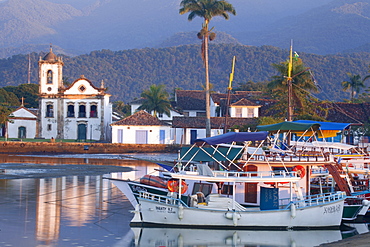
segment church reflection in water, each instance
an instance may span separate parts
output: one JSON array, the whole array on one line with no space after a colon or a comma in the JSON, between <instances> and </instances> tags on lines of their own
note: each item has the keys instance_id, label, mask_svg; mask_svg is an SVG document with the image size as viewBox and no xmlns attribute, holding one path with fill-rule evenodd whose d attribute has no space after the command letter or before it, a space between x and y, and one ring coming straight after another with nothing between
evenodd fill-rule
<instances>
[{"instance_id":1,"label":"church reflection in water","mask_svg":"<svg viewBox=\"0 0 370 247\"><path fill-rule=\"evenodd\" d=\"M110 190L112 185L108 180L104 180L102 176L70 176L72 177L49 178L38 179L37 185L36 224L36 236L39 241L50 242L59 239L61 220L65 221L62 225L74 226L78 227L83 226L92 220L103 217L107 211L108 204L102 202L108 200L112 194Z\"/></svg>"}]
</instances>

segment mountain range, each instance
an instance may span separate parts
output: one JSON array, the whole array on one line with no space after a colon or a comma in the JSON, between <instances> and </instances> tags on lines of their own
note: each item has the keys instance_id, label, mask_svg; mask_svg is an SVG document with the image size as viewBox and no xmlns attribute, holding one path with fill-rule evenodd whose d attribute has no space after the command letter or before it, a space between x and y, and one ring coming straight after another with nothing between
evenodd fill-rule
<instances>
[{"instance_id":1,"label":"mountain range","mask_svg":"<svg viewBox=\"0 0 370 247\"><path fill-rule=\"evenodd\" d=\"M95 50L109 49L114 51L152 47L168 47L192 43L201 42L192 36L201 28L202 18L196 18L190 23L187 19L187 15L179 15L180 0L137 0L133 1L121 0L86 0L82 1L68 0L0 0L0 57L4 58L16 54L45 51L50 44L59 49L61 53L72 56L88 53ZM280 1L272 0L229 0L235 7L237 14L226 20L216 17L211 22L211 26L215 28L215 32L224 33L217 36L228 36L222 42L257 46L270 45L282 48L287 48L293 39L296 51L318 54L332 54L342 52L370 52L370 0L300 0L298 5L296 0L284 0Z\"/></svg>"},{"instance_id":2,"label":"mountain range","mask_svg":"<svg viewBox=\"0 0 370 247\"><path fill-rule=\"evenodd\" d=\"M106 49L77 56L67 56L59 54L53 50L57 54L62 57L64 63L63 74L63 80L68 84L72 83L83 75L96 86L100 86L103 79L108 93L112 95L111 101L120 100L127 103L139 97L142 92L154 84L164 84L167 92L172 95L175 89L179 88L187 90L201 90L205 80L204 75L204 68L201 57L201 45L182 45L163 48L149 48L114 51ZM237 44L211 44L209 54L210 78L214 91L224 93L227 87L231 70L231 63L233 56L236 56L235 74L233 84L233 88L253 82L257 85L263 85L266 81L271 81L273 77L280 74L272 65L287 61L289 56L289 50L270 46L249 46ZM342 101L349 98L350 93L342 90L341 82L350 80L347 73L357 74L363 77L370 74L369 68L370 53L363 52L359 53L328 55L319 55L301 52L299 55L306 67L310 69L312 77L320 90L315 96L322 100L337 101ZM26 55L15 55L9 58L0 59L0 86L15 86L26 83L28 79L28 61L30 61L30 83L38 83L38 60L45 56L45 52ZM365 87L361 92L369 87L370 80L368 80Z\"/></svg>"}]
</instances>

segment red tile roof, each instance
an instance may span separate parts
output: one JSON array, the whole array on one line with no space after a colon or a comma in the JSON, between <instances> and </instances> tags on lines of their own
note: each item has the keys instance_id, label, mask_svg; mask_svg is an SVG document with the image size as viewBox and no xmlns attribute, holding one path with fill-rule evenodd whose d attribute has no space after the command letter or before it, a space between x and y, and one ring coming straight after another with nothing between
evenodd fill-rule
<instances>
[{"instance_id":1,"label":"red tile roof","mask_svg":"<svg viewBox=\"0 0 370 247\"><path fill-rule=\"evenodd\" d=\"M144 126L163 126L168 125L167 123L162 121L143 110L141 110L132 115L114 123L111 125L118 126L125 125L125 126L129 125L133 125L137 126L139 125Z\"/></svg>"},{"instance_id":2,"label":"red tile roof","mask_svg":"<svg viewBox=\"0 0 370 247\"><path fill-rule=\"evenodd\" d=\"M234 103L230 104L230 106L261 106L247 99L243 98L241 99L238 101Z\"/></svg>"}]
</instances>

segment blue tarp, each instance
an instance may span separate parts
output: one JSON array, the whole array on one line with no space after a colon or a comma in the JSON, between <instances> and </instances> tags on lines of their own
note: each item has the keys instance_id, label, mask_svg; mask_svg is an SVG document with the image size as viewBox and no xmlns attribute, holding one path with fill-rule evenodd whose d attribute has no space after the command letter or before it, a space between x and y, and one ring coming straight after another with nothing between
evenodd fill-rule
<instances>
[{"instance_id":1,"label":"blue tarp","mask_svg":"<svg viewBox=\"0 0 370 247\"><path fill-rule=\"evenodd\" d=\"M254 141L258 141L265 140L269 132L265 131L260 131L262 132L229 132L225 134L220 135L206 138L203 138L195 140L196 143L202 142L201 143L205 142L210 145L215 145L234 142Z\"/></svg>"},{"instance_id":2,"label":"blue tarp","mask_svg":"<svg viewBox=\"0 0 370 247\"><path fill-rule=\"evenodd\" d=\"M308 120L298 120L292 122L301 123L318 124L320 124L320 129L323 130L338 130L338 131L342 130L346 128L350 125L350 123L346 123L328 122L324 122Z\"/></svg>"}]
</instances>

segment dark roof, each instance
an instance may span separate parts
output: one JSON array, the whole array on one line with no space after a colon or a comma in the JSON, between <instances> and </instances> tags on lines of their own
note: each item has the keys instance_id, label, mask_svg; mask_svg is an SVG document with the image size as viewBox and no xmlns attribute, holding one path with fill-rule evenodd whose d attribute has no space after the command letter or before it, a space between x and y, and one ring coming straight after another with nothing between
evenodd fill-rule
<instances>
[{"instance_id":1,"label":"dark roof","mask_svg":"<svg viewBox=\"0 0 370 247\"><path fill-rule=\"evenodd\" d=\"M360 122L362 123L366 123L370 121L370 103L349 103L340 102L336 103L327 103L321 104L321 107L328 109L328 114L326 120L333 122L350 123L356 123Z\"/></svg>"},{"instance_id":2,"label":"dark roof","mask_svg":"<svg viewBox=\"0 0 370 247\"><path fill-rule=\"evenodd\" d=\"M240 100L236 102L231 104L231 106L261 106L247 99L243 98L241 99Z\"/></svg>"},{"instance_id":3,"label":"dark roof","mask_svg":"<svg viewBox=\"0 0 370 247\"><path fill-rule=\"evenodd\" d=\"M155 117L143 110L141 110L128 117L116 122L110 125L131 125L152 126L160 126L169 125L162 121Z\"/></svg>"},{"instance_id":4,"label":"dark roof","mask_svg":"<svg viewBox=\"0 0 370 247\"><path fill-rule=\"evenodd\" d=\"M205 128L206 124L206 117L173 117L172 126L174 128L199 128L197 129ZM228 118L227 121L228 126L233 126L238 125L240 126L252 124L257 124L257 122L256 118ZM212 117L211 120L211 128L214 129L218 129L223 128L223 127L225 123L225 118L223 117Z\"/></svg>"},{"instance_id":5,"label":"dark roof","mask_svg":"<svg viewBox=\"0 0 370 247\"><path fill-rule=\"evenodd\" d=\"M247 99L249 99L256 96L262 95L262 92L260 91L236 91L235 93L231 93L230 96L230 102L236 102L244 98ZM213 101L218 104L220 105L222 100L228 99L227 98L227 94L225 93L212 93L211 96Z\"/></svg>"},{"instance_id":6,"label":"dark roof","mask_svg":"<svg viewBox=\"0 0 370 247\"><path fill-rule=\"evenodd\" d=\"M205 91L201 90L176 90L176 106L178 109L185 110L205 110Z\"/></svg>"}]
</instances>

